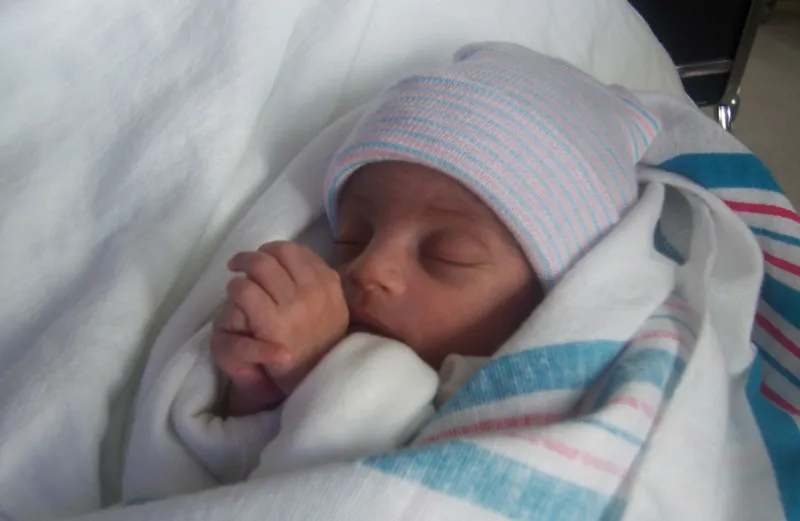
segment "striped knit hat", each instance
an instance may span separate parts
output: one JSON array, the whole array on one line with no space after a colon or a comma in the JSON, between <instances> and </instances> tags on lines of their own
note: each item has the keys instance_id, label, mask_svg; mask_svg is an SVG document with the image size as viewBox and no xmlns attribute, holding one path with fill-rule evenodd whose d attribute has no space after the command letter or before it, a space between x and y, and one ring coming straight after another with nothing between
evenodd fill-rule
<instances>
[{"instance_id":1,"label":"striped knit hat","mask_svg":"<svg viewBox=\"0 0 800 521\"><path fill-rule=\"evenodd\" d=\"M564 62L513 44L488 43L468 45L457 52L452 64L423 75L408 77L381 93L371 105L335 157L326 178L326 207L332 226L336 231L337 196L351 174L365 164L394 160L422 164L455 178L482 199L513 233L545 288L549 288L590 248L614 226L638 195L634 167L659 130L659 122L627 89L605 85Z\"/></svg>"}]
</instances>

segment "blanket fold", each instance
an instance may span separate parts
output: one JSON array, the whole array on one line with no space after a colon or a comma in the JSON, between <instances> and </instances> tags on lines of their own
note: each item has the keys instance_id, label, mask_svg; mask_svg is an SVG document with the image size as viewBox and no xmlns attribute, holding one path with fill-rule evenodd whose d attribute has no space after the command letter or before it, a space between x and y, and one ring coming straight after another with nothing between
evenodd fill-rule
<instances>
[{"instance_id":1,"label":"blanket fold","mask_svg":"<svg viewBox=\"0 0 800 521\"><path fill-rule=\"evenodd\" d=\"M800 520L797 473L800 464L800 219L760 160L695 109L651 90L684 95L671 61L626 0L509 0L502 5L478 0L278 0L230 0L212 5L198 0L77 0L69 3L43 0L0 5L0 238L3 298L0 304L0 519L18 521L72 518L79 520L454 520ZM513 41L575 64L601 80L630 87L663 124L640 164L641 196L623 225L587 255L512 341L449 401L410 445L402 450L219 486L247 472L243 468L213 468L183 446L170 424L181 383L198 360L188 347L218 305L228 276L224 261L234 252L273 239L295 238L324 252L329 241L318 174L349 132L363 101L387 82L447 61L461 44L488 39ZM135 465L137 457L180 469L194 481L172 482ZM131 486L150 480L153 492L140 497ZM118 506L124 491L143 504ZM212 396L209 378L193 396Z\"/></svg>"},{"instance_id":2,"label":"blanket fold","mask_svg":"<svg viewBox=\"0 0 800 521\"><path fill-rule=\"evenodd\" d=\"M288 163L329 124L363 102L390 81L448 61L456 48L476 40L504 39L561 57L608 82L684 96L674 65L645 24L625 0L576 0L569 4L553 0L508 0L501 11L485 0L273 0L226 0L210 4L205 0L72 0L0 1L0 244L2 300L0 304L0 516L17 520L62 518L117 504L121 497L123 459L137 390L154 384L150 376L141 377L150 352L163 363L174 354L153 345L162 341L178 349L202 326L216 303L200 294L216 295L217 260L212 257L234 225L263 192L272 192ZM278 209L307 209L300 176L263 200ZM275 222L275 236L290 237L302 232L291 216L265 211L262 216ZM225 243L232 248L250 247L262 238L255 234ZM199 291L190 291L203 274Z\"/></svg>"},{"instance_id":3,"label":"blanket fold","mask_svg":"<svg viewBox=\"0 0 800 521\"><path fill-rule=\"evenodd\" d=\"M395 452L293 472L263 475L234 487L207 491L184 498L143 498L148 504L95 514L84 519L213 519L233 510L239 519L499 519L566 520L713 519L796 519L797 500L787 492L792 480L788 464L800 452L800 439L793 410L797 388L779 385L796 378L790 349L797 330L787 327L793 316L781 316L797 296L786 284L796 284L786 273L775 271L800 259L771 229L788 230L781 220L743 215L741 208L764 209L759 197L768 197L772 215L797 216L775 188L770 175L740 144L693 108L659 95L639 94L644 103L666 122L637 171L641 183L640 198L618 226L568 272L524 325L454 397L445 402L408 447ZM166 419L152 407L163 389L139 400L135 425L163 425ZM309 150L330 150L357 118L352 115L337 131L323 135ZM325 154L302 155L282 176L283 183L304 171L311 158L326 160ZM145 432L134 430L128 461L147 458L152 447L136 439ZM245 235L265 222L255 209L235 233ZM297 224L297 230L318 226L319 201ZM151 374L168 374L175 361L167 357ZM758 323L767 309L771 329ZM759 230L748 229L748 219L758 218ZM776 277L782 281L782 291L774 291ZM778 423L781 434L768 430ZM324 243L323 231L314 239Z\"/></svg>"}]
</instances>

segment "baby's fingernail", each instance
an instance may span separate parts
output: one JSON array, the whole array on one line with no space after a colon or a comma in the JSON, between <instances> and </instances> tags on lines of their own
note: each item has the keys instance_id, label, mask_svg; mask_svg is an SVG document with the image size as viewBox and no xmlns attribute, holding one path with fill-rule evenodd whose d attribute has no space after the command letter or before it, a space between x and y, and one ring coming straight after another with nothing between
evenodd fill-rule
<instances>
[{"instance_id":1,"label":"baby's fingernail","mask_svg":"<svg viewBox=\"0 0 800 521\"><path fill-rule=\"evenodd\" d=\"M285 364L290 362L292 358L292 353L287 349L283 348L278 350L275 354L275 362L281 364Z\"/></svg>"}]
</instances>

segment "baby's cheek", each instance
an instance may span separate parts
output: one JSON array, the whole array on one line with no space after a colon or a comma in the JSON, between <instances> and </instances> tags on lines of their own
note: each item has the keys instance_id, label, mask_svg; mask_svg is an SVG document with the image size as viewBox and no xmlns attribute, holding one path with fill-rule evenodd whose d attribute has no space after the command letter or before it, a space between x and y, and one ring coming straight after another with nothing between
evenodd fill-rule
<instances>
[{"instance_id":1,"label":"baby's cheek","mask_svg":"<svg viewBox=\"0 0 800 521\"><path fill-rule=\"evenodd\" d=\"M441 299L439 300L430 300L417 307L416 324L415 330L411 336L415 338L416 350L427 363L437 369L446 356L453 354L469 354L472 350L471 328L475 320L475 316L463 301L449 301Z\"/></svg>"}]
</instances>

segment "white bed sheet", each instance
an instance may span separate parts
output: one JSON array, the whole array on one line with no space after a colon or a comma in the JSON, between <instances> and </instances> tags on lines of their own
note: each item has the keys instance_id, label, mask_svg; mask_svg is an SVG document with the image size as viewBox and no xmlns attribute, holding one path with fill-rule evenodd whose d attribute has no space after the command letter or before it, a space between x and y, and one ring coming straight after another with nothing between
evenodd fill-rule
<instances>
[{"instance_id":1,"label":"white bed sheet","mask_svg":"<svg viewBox=\"0 0 800 521\"><path fill-rule=\"evenodd\" d=\"M0 4L0 323L0 518L44 518L89 511L117 500L125 421L147 349L236 218L312 137L334 119L395 78L447 60L460 45L477 40L510 40L565 59L608 82L685 97L673 65L648 28L624 0L345 0L172 0L18 0Z\"/></svg>"}]
</instances>

